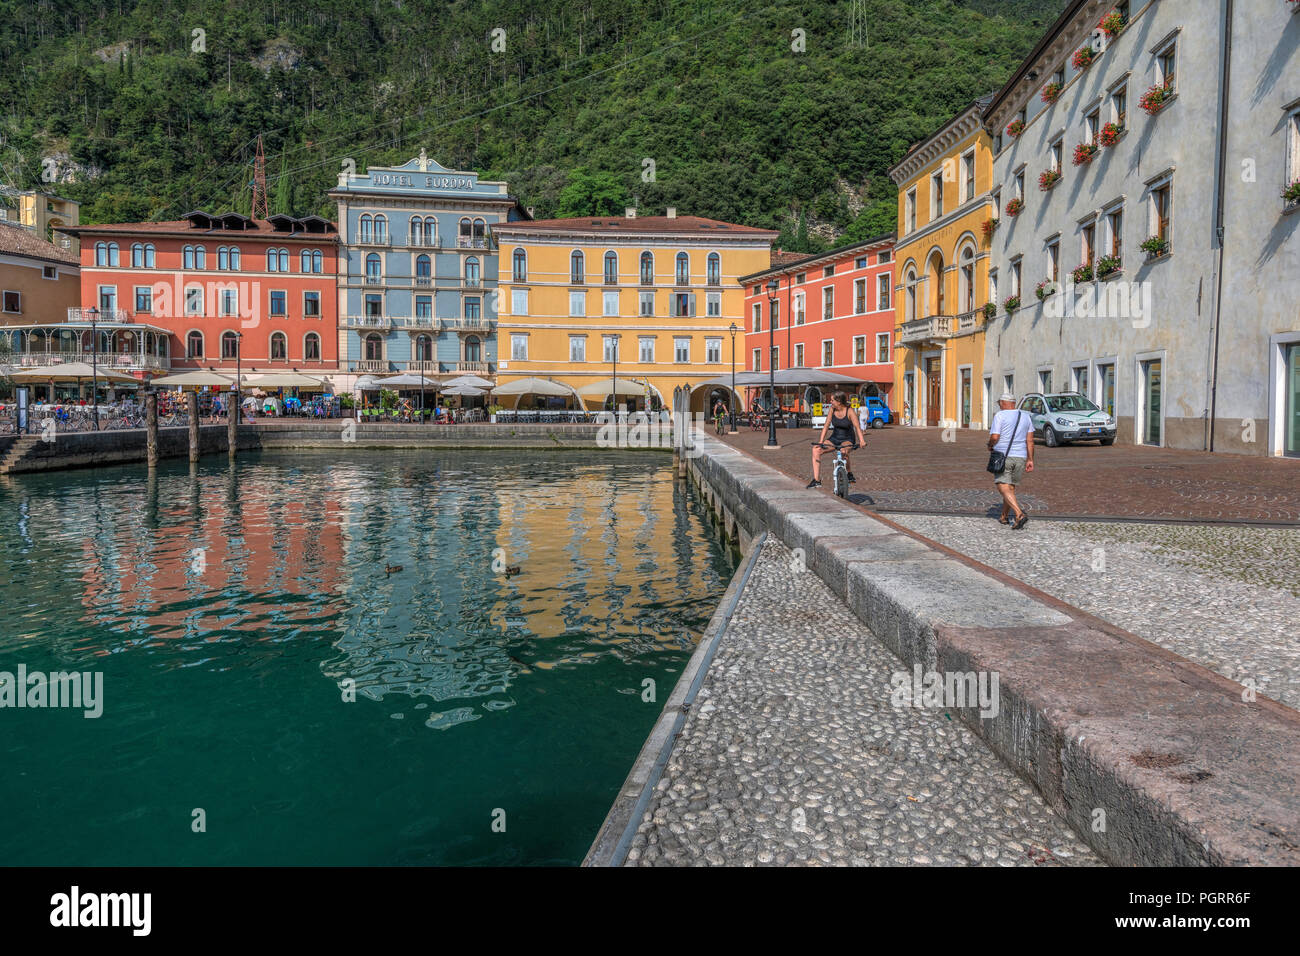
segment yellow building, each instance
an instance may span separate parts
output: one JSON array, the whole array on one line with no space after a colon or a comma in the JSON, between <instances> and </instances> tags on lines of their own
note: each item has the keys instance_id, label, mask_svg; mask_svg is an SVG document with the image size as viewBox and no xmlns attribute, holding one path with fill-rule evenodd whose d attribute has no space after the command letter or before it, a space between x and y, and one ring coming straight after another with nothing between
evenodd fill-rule
<instances>
[{"instance_id":1,"label":"yellow building","mask_svg":"<svg viewBox=\"0 0 1300 956\"><path fill-rule=\"evenodd\" d=\"M79 202L50 194L34 191L13 191L0 196L0 222L9 222L25 228L36 236L74 253L78 253L80 249L79 240L56 231L64 227L74 227L79 225Z\"/></svg>"},{"instance_id":2,"label":"yellow building","mask_svg":"<svg viewBox=\"0 0 1300 956\"><path fill-rule=\"evenodd\" d=\"M987 398L976 389L982 378L985 318L983 308L988 299L989 247L984 233L985 223L993 217L991 140L980 123L986 100L978 100L915 148L889 172L899 189L898 240L895 250L896 323L895 346L895 386L903 401L902 416L905 423L982 428L991 416Z\"/></svg>"},{"instance_id":3,"label":"yellow building","mask_svg":"<svg viewBox=\"0 0 1300 956\"><path fill-rule=\"evenodd\" d=\"M568 388L571 395L551 401L594 411L611 407L611 396L617 387L618 403L633 409L671 407L673 388L686 384L692 388L692 410L707 411L711 391L705 382L730 376L733 357L738 371L744 370L744 291L737 279L768 267L775 232L678 214L670 207L665 216L637 217L633 208L620 217L593 217L501 223L494 228L501 262L498 335L498 386L526 377L549 378ZM546 398L520 396L518 407L530 407ZM508 407L517 400L503 398Z\"/></svg>"}]
</instances>

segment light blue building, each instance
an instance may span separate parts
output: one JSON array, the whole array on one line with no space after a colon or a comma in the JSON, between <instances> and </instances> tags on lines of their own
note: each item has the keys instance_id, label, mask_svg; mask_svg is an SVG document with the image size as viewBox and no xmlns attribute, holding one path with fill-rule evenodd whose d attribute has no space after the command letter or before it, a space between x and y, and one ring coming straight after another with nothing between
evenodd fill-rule
<instances>
[{"instance_id":1,"label":"light blue building","mask_svg":"<svg viewBox=\"0 0 1300 956\"><path fill-rule=\"evenodd\" d=\"M330 196L337 201L340 239L339 292L340 370L348 388L361 376L410 371L447 378L468 373L493 378L497 368L496 346L498 263L494 226L501 222L530 218L502 182L480 182L476 173L450 170L429 159L422 148L419 156L398 167L370 167L365 174L343 172Z\"/></svg>"}]
</instances>

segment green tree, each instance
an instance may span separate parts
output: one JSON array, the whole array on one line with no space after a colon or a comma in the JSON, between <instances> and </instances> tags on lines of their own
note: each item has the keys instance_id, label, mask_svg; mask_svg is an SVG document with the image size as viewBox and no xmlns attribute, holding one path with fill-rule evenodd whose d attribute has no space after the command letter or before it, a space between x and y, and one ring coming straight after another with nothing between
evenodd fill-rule
<instances>
[{"instance_id":1,"label":"green tree","mask_svg":"<svg viewBox=\"0 0 1300 956\"><path fill-rule=\"evenodd\" d=\"M567 184L561 192L556 205L555 214L558 218L589 216L619 216L627 205L628 194L616 175L609 172L592 172L586 169L576 169L570 175Z\"/></svg>"}]
</instances>

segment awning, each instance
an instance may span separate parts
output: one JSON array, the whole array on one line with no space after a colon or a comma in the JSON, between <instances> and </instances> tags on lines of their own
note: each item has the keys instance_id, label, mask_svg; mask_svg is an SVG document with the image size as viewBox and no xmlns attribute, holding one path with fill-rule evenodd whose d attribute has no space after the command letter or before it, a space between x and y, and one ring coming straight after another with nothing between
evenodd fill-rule
<instances>
[{"instance_id":1,"label":"awning","mask_svg":"<svg viewBox=\"0 0 1300 956\"><path fill-rule=\"evenodd\" d=\"M441 389L441 394L445 395L456 396L474 397L486 394L484 389L467 386L454 386Z\"/></svg>"},{"instance_id":2,"label":"awning","mask_svg":"<svg viewBox=\"0 0 1300 956\"><path fill-rule=\"evenodd\" d=\"M388 388L409 389L414 388L437 389L439 384L436 379L417 373L405 373L391 377L377 380L369 388Z\"/></svg>"},{"instance_id":3,"label":"awning","mask_svg":"<svg viewBox=\"0 0 1300 956\"><path fill-rule=\"evenodd\" d=\"M579 390L579 394L584 397L593 397L606 396L613 392L619 395L642 396L648 391L645 383L624 379L618 379L604 378L585 386Z\"/></svg>"},{"instance_id":4,"label":"awning","mask_svg":"<svg viewBox=\"0 0 1300 956\"><path fill-rule=\"evenodd\" d=\"M803 367L796 367L775 371L774 376L776 385L781 386L824 384L865 385L865 380L852 377L824 369L815 369ZM760 380L752 384L761 386L768 384L768 377L757 372Z\"/></svg>"},{"instance_id":5,"label":"awning","mask_svg":"<svg viewBox=\"0 0 1300 956\"><path fill-rule=\"evenodd\" d=\"M550 396L570 396L574 394L573 390L569 387L551 380L532 377L527 377L508 382L493 389L494 395L519 395L532 394Z\"/></svg>"},{"instance_id":6,"label":"awning","mask_svg":"<svg viewBox=\"0 0 1300 956\"><path fill-rule=\"evenodd\" d=\"M293 387L318 389L325 387L320 379L295 372L274 372L259 374L255 376L244 375L243 380L243 385L248 387L275 388Z\"/></svg>"},{"instance_id":7,"label":"awning","mask_svg":"<svg viewBox=\"0 0 1300 956\"><path fill-rule=\"evenodd\" d=\"M468 374L455 377L446 381L444 384L448 387L465 386L479 388L492 389L495 384L491 381L476 375Z\"/></svg>"},{"instance_id":8,"label":"awning","mask_svg":"<svg viewBox=\"0 0 1300 956\"><path fill-rule=\"evenodd\" d=\"M172 387L201 387L205 386L229 389L234 385L233 377L206 370L196 370L177 373L154 379L150 383L157 386Z\"/></svg>"},{"instance_id":9,"label":"awning","mask_svg":"<svg viewBox=\"0 0 1300 956\"><path fill-rule=\"evenodd\" d=\"M47 382L53 380L75 380L96 378L107 382L139 385L143 383L138 379L100 366L96 371L90 363L74 362L13 371L9 377L19 381Z\"/></svg>"}]
</instances>

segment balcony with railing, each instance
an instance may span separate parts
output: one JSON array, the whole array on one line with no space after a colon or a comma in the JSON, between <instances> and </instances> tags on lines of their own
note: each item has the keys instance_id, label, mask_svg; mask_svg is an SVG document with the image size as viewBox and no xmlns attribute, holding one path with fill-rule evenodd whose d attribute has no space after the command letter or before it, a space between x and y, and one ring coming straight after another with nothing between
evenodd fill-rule
<instances>
[{"instance_id":1,"label":"balcony with railing","mask_svg":"<svg viewBox=\"0 0 1300 956\"><path fill-rule=\"evenodd\" d=\"M483 236L479 237L465 236L457 236L457 248L481 249L485 249L489 248L491 241L490 237Z\"/></svg>"},{"instance_id":2,"label":"balcony with railing","mask_svg":"<svg viewBox=\"0 0 1300 956\"><path fill-rule=\"evenodd\" d=\"M381 359L360 359L352 362L354 372L365 374L384 373L391 371L389 360Z\"/></svg>"},{"instance_id":3,"label":"balcony with railing","mask_svg":"<svg viewBox=\"0 0 1300 956\"><path fill-rule=\"evenodd\" d=\"M394 319L394 324L398 325L404 328L437 331L441 329L443 320L430 316L411 316Z\"/></svg>"},{"instance_id":4,"label":"balcony with railing","mask_svg":"<svg viewBox=\"0 0 1300 956\"><path fill-rule=\"evenodd\" d=\"M391 329L394 322L392 317L385 315L351 315L345 317L344 322L345 326L353 328L384 329Z\"/></svg>"},{"instance_id":5,"label":"balcony with railing","mask_svg":"<svg viewBox=\"0 0 1300 956\"><path fill-rule=\"evenodd\" d=\"M951 336L954 323L954 316L937 315L912 320L904 323L899 327L898 340L903 345L919 344L931 341L943 341Z\"/></svg>"},{"instance_id":6,"label":"balcony with railing","mask_svg":"<svg viewBox=\"0 0 1300 956\"><path fill-rule=\"evenodd\" d=\"M440 370L440 363L436 361L424 360L411 360L406 363L407 371L421 373L428 373L437 374Z\"/></svg>"},{"instance_id":7,"label":"balcony with railing","mask_svg":"<svg viewBox=\"0 0 1300 956\"><path fill-rule=\"evenodd\" d=\"M959 314L956 318L956 334L960 335L967 334L977 331L980 326L983 314L982 310L972 310Z\"/></svg>"},{"instance_id":8,"label":"balcony with railing","mask_svg":"<svg viewBox=\"0 0 1300 956\"><path fill-rule=\"evenodd\" d=\"M455 331L466 332L490 332L495 326L495 319L481 318L456 318L442 320L445 328Z\"/></svg>"},{"instance_id":9,"label":"balcony with railing","mask_svg":"<svg viewBox=\"0 0 1300 956\"><path fill-rule=\"evenodd\" d=\"M158 371L171 369L169 357L144 354L138 352L116 353L101 352L96 357L90 350L82 351L29 351L15 354L10 363L20 368L33 368L71 363L97 364L99 368L123 371Z\"/></svg>"},{"instance_id":10,"label":"balcony with railing","mask_svg":"<svg viewBox=\"0 0 1300 956\"><path fill-rule=\"evenodd\" d=\"M368 233L359 235L354 239L355 245L366 246L386 247L391 246L391 238L387 233L379 234Z\"/></svg>"},{"instance_id":11,"label":"balcony with railing","mask_svg":"<svg viewBox=\"0 0 1300 956\"><path fill-rule=\"evenodd\" d=\"M460 361L456 362L440 362L440 371L445 375L450 373L488 375L495 374L495 363L483 361Z\"/></svg>"},{"instance_id":12,"label":"balcony with railing","mask_svg":"<svg viewBox=\"0 0 1300 956\"><path fill-rule=\"evenodd\" d=\"M384 278L378 275L366 275L363 280L367 286L379 286L383 284Z\"/></svg>"},{"instance_id":13,"label":"balcony with railing","mask_svg":"<svg viewBox=\"0 0 1300 956\"><path fill-rule=\"evenodd\" d=\"M67 322L83 322L88 323L92 321L99 323L128 323L132 321L131 314L127 310L115 309L67 308Z\"/></svg>"},{"instance_id":14,"label":"balcony with railing","mask_svg":"<svg viewBox=\"0 0 1300 956\"><path fill-rule=\"evenodd\" d=\"M437 250L442 249L442 242L441 238L437 236L417 235L409 235L406 240L406 245L411 248Z\"/></svg>"},{"instance_id":15,"label":"balcony with railing","mask_svg":"<svg viewBox=\"0 0 1300 956\"><path fill-rule=\"evenodd\" d=\"M414 284L418 287L433 287L433 276L416 276L414 279Z\"/></svg>"}]
</instances>

